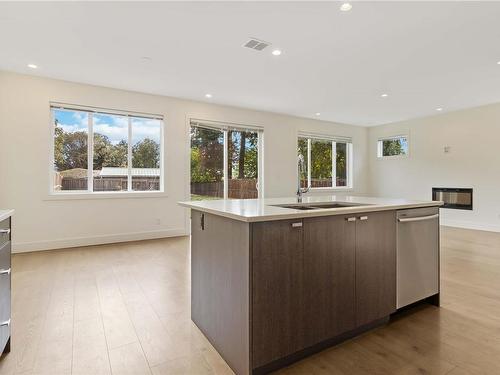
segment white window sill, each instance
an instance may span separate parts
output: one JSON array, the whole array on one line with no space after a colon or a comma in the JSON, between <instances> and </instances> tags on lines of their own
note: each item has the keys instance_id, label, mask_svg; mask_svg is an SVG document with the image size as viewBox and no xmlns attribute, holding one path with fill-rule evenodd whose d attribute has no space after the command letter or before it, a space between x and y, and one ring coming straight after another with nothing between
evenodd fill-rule
<instances>
[{"instance_id":1,"label":"white window sill","mask_svg":"<svg viewBox=\"0 0 500 375\"><path fill-rule=\"evenodd\" d=\"M62 192L52 193L48 194L44 200L46 201L71 200L85 200L108 199L121 199L154 198L165 198L168 196L167 193L160 191L143 191L131 192L125 191L127 192L91 192L93 193L85 192Z\"/></svg>"},{"instance_id":2,"label":"white window sill","mask_svg":"<svg viewBox=\"0 0 500 375\"><path fill-rule=\"evenodd\" d=\"M409 157L409 155L394 155L392 156L377 156L377 159L380 160L391 160L404 159L408 159Z\"/></svg>"}]
</instances>

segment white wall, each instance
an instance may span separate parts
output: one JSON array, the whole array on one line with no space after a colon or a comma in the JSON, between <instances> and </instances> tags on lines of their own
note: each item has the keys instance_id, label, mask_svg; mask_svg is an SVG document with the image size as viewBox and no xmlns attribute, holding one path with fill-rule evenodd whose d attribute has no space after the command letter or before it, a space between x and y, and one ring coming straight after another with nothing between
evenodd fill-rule
<instances>
[{"instance_id":1,"label":"white wall","mask_svg":"<svg viewBox=\"0 0 500 375\"><path fill-rule=\"evenodd\" d=\"M67 82L0 71L0 208L15 208L14 227L14 248L17 252L186 234L187 212L175 203L188 198L188 136L187 119L191 116L204 119L224 121L263 126L265 140L264 183L265 197L288 196L295 194L296 162L296 138L298 130L353 137L354 152L354 193L364 194L368 193L367 162L367 138L368 132L366 128L344 125L178 99ZM70 200L51 200L48 195L49 177L50 116L49 105L51 101L140 112L159 113L165 115L165 196L152 198L129 198Z\"/></svg>"},{"instance_id":2,"label":"white wall","mask_svg":"<svg viewBox=\"0 0 500 375\"><path fill-rule=\"evenodd\" d=\"M374 127L369 129L369 161L370 195L389 197L400 197L427 200L431 199L431 187L472 187L474 191L474 211L442 209L442 224L467 228L500 231L500 103L486 106L443 114L431 117ZM383 135L410 134L410 154L408 158L385 160L377 159L376 150L377 139ZM443 152L445 145L450 147L450 153Z\"/></svg>"}]
</instances>

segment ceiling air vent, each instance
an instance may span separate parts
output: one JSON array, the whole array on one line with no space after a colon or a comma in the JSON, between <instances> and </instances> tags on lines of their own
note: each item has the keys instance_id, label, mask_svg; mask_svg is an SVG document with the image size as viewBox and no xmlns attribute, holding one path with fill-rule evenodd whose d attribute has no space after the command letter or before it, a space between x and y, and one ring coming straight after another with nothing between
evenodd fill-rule
<instances>
[{"instance_id":1,"label":"ceiling air vent","mask_svg":"<svg viewBox=\"0 0 500 375\"><path fill-rule=\"evenodd\" d=\"M242 46L259 51L261 51L270 45L270 43L260 40L253 38L251 38Z\"/></svg>"}]
</instances>

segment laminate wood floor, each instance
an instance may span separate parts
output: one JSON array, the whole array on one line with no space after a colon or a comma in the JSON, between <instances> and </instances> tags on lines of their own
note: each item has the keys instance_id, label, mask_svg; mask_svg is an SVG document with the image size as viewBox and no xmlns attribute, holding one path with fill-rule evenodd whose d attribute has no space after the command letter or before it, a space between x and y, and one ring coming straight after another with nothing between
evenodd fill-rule
<instances>
[{"instance_id":1,"label":"laminate wood floor","mask_svg":"<svg viewBox=\"0 0 500 375\"><path fill-rule=\"evenodd\" d=\"M231 370L190 320L190 294L189 239L184 237L15 255L13 261L12 352L0 359L0 374L79 374L83 375L118 374L232 374ZM442 234L441 296L442 308L425 306L397 318L387 325L317 354L280 371L279 374L376 374L442 374L455 375L500 374L500 234L443 227Z\"/></svg>"}]
</instances>

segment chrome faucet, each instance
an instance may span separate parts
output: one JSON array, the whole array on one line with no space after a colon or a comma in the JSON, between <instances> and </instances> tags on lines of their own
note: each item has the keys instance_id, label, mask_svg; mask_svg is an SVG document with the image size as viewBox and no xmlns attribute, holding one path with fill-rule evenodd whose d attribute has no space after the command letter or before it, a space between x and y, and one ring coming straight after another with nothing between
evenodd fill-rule
<instances>
[{"instance_id":1,"label":"chrome faucet","mask_svg":"<svg viewBox=\"0 0 500 375\"><path fill-rule=\"evenodd\" d=\"M305 166L304 159L303 155L299 154L298 156L297 163L297 201L298 203L302 202L302 196L303 194L308 192L310 188L310 186L303 188L301 186L301 177L305 170Z\"/></svg>"}]
</instances>

